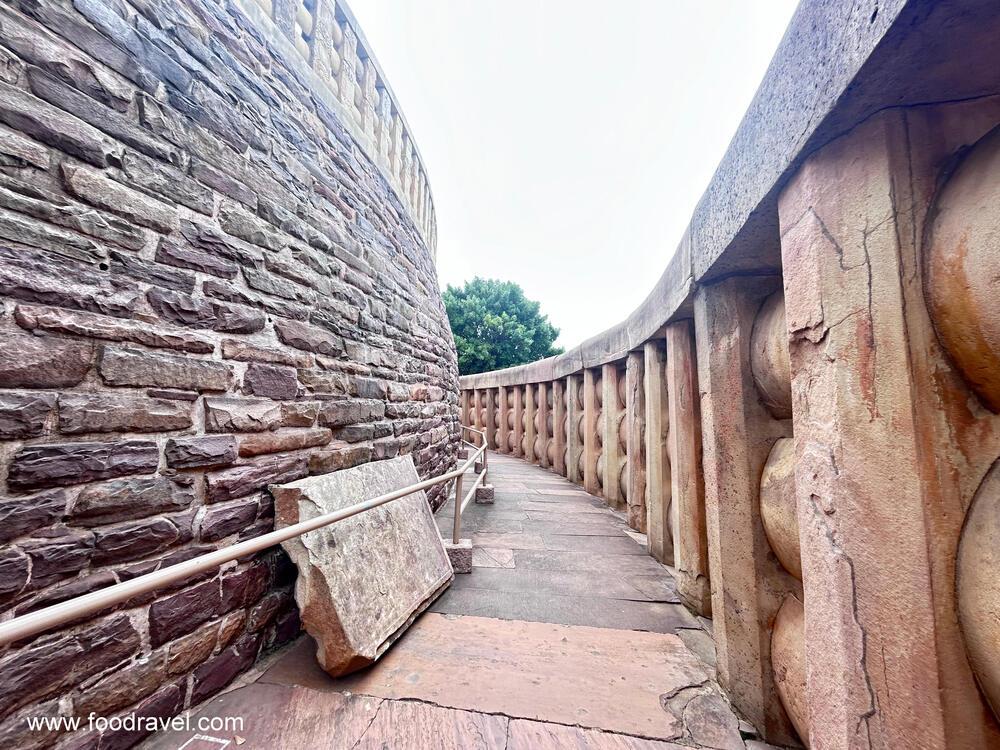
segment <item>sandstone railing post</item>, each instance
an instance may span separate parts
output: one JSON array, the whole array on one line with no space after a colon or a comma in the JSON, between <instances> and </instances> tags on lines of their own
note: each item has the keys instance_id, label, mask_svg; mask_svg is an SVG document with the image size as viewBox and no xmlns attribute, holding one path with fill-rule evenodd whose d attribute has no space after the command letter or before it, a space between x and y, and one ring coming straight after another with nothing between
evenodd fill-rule
<instances>
[{"instance_id":1,"label":"sandstone railing post","mask_svg":"<svg viewBox=\"0 0 1000 750\"><path fill-rule=\"evenodd\" d=\"M550 463L547 449L550 437L548 429L548 423L550 418L549 397L549 383L542 382L538 384L538 404L537 408L538 418L538 435L535 444L541 449L537 451L538 464L544 468L549 468Z\"/></svg>"},{"instance_id":2,"label":"sandstone railing post","mask_svg":"<svg viewBox=\"0 0 1000 750\"><path fill-rule=\"evenodd\" d=\"M482 444L482 437L479 431L483 430L483 391L479 389L474 389L472 394L473 412L473 427L478 431L472 437L473 444L479 448Z\"/></svg>"},{"instance_id":3,"label":"sandstone railing post","mask_svg":"<svg viewBox=\"0 0 1000 750\"><path fill-rule=\"evenodd\" d=\"M675 576L679 594L686 605L703 616L711 616L711 593L709 583L708 552L702 466L702 438L693 321L683 320L666 326L666 373L669 420L668 441L669 445Z\"/></svg>"},{"instance_id":4,"label":"sandstone railing post","mask_svg":"<svg viewBox=\"0 0 1000 750\"><path fill-rule=\"evenodd\" d=\"M662 341L653 340L645 343L643 355L644 365L645 433L647 471L646 481L647 491L647 537L650 554L662 563L673 565L673 542L669 521L671 501L671 473L668 450L668 398L665 374L665 356Z\"/></svg>"},{"instance_id":5,"label":"sandstone railing post","mask_svg":"<svg viewBox=\"0 0 1000 750\"><path fill-rule=\"evenodd\" d=\"M698 380L702 392L705 498L712 594L712 608L719 680L735 706L772 742L786 744L794 741L796 734L780 702L770 659L771 626L786 593L795 591L795 584L774 559L761 520L759 496L760 476L773 443L790 432L788 420L777 420L769 413L757 391L750 366L751 336L756 314L763 300L780 285L776 276L757 277L740 276L698 288L694 302L697 350Z\"/></svg>"},{"instance_id":6,"label":"sandstone railing post","mask_svg":"<svg viewBox=\"0 0 1000 750\"><path fill-rule=\"evenodd\" d=\"M471 427L472 423L470 419L469 407L470 397L470 390L462 390L460 397L460 424L467 427ZM463 439L465 436L463 433Z\"/></svg>"},{"instance_id":7,"label":"sandstone railing post","mask_svg":"<svg viewBox=\"0 0 1000 750\"><path fill-rule=\"evenodd\" d=\"M567 420L567 395L564 382L561 378L552 382L553 404L554 458L553 469L562 476L567 476L566 456L567 434L566 430Z\"/></svg>"},{"instance_id":8,"label":"sandstone railing post","mask_svg":"<svg viewBox=\"0 0 1000 750\"><path fill-rule=\"evenodd\" d=\"M528 461L532 463L538 463L538 456L536 455L535 446L536 431L535 422L537 412L536 391L536 386L533 384L526 384L524 388L525 394L525 455Z\"/></svg>"},{"instance_id":9,"label":"sandstone railing post","mask_svg":"<svg viewBox=\"0 0 1000 750\"><path fill-rule=\"evenodd\" d=\"M507 453L511 452L509 441L511 432L510 428L511 412L508 400L510 393L510 389L505 386L499 386L499 430L498 447L500 452Z\"/></svg>"},{"instance_id":10,"label":"sandstone railing post","mask_svg":"<svg viewBox=\"0 0 1000 750\"><path fill-rule=\"evenodd\" d=\"M600 428L598 419L599 411L597 392L597 380L594 369L585 369L583 379L583 418L584 426L583 455L584 459L583 474L584 489L591 494L600 495L601 491L598 479L599 432Z\"/></svg>"},{"instance_id":11,"label":"sandstone railing post","mask_svg":"<svg viewBox=\"0 0 1000 750\"><path fill-rule=\"evenodd\" d=\"M485 391L486 397L486 419L485 428L487 439L487 446L491 449L497 449L498 445L497 440L497 421L496 388L490 388Z\"/></svg>"},{"instance_id":12,"label":"sandstone railing post","mask_svg":"<svg viewBox=\"0 0 1000 750\"><path fill-rule=\"evenodd\" d=\"M779 196L794 408L796 486L805 591L805 652L811 745L828 749L913 746L915 737L927 748L983 748L1000 746L996 724L985 716L963 644L976 659L976 638L989 631L990 617L960 623L981 630L962 634L955 616L956 589L975 571L956 565L956 551L970 500L997 455L999 421L962 382L996 373L997 349L971 344L985 327L996 324L997 296L981 280L997 272L996 207L997 144L969 148L996 124L996 109L969 104L881 113L811 156ZM994 623L984 664L998 673ZM978 571L980 587L998 575L995 568Z\"/></svg>"},{"instance_id":13,"label":"sandstone railing post","mask_svg":"<svg viewBox=\"0 0 1000 750\"><path fill-rule=\"evenodd\" d=\"M626 368L626 426L628 487L627 496L628 518L629 526L642 533L647 532L646 479L645 410L644 377L644 358L642 352L630 352L627 357Z\"/></svg>"},{"instance_id":14,"label":"sandstone railing post","mask_svg":"<svg viewBox=\"0 0 1000 750\"><path fill-rule=\"evenodd\" d=\"M514 402L514 445L513 454L518 457L527 457L524 448L524 398L525 386L513 386Z\"/></svg>"},{"instance_id":15,"label":"sandstone railing post","mask_svg":"<svg viewBox=\"0 0 1000 750\"><path fill-rule=\"evenodd\" d=\"M619 440L619 421L621 417L619 390L619 371L615 362L602 366L602 419L599 428L603 436L603 495L609 506L619 509L623 504L619 483L619 476L622 466L622 458Z\"/></svg>"},{"instance_id":16,"label":"sandstone railing post","mask_svg":"<svg viewBox=\"0 0 1000 750\"><path fill-rule=\"evenodd\" d=\"M570 375L566 377L567 399L567 479L578 484L583 483L583 478L581 468L584 451L582 435L584 427L583 404L580 399L582 383L580 375Z\"/></svg>"}]
</instances>

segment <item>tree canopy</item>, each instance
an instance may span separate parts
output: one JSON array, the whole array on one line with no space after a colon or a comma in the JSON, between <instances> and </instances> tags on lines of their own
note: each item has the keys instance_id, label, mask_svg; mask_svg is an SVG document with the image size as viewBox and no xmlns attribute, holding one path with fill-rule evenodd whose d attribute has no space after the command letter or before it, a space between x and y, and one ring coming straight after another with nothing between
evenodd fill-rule
<instances>
[{"instance_id":1,"label":"tree canopy","mask_svg":"<svg viewBox=\"0 0 1000 750\"><path fill-rule=\"evenodd\" d=\"M563 349L552 346L559 332L539 310L539 302L528 300L518 283L476 277L459 288L448 285L443 295L444 302L458 352L460 374L472 374L526 363L561 353Z\"/></svg>"}]
</instances>

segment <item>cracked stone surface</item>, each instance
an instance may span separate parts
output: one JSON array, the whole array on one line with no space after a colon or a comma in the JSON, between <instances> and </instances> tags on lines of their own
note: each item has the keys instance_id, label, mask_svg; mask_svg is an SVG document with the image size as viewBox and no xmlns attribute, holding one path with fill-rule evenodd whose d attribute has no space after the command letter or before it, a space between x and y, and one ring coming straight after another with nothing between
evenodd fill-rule
<instances>
[{"instance_id":1,"label":"cracked stone surface","mask_svg":"<svg viewBox=\"0 0 1000 750\"><path fill-rule=\"evenodd\" d=\"M334 526L310 532L282 543L299 570L295 592L304 628L317 642L316 657L324 669L334 676L357 670L377 660L453 579L453 573L423 492L417 492L338 522ZM280 528L330 513L420 481L410 455L270 487L276 506L276 526Z\"/></svg>"}]
</instances>

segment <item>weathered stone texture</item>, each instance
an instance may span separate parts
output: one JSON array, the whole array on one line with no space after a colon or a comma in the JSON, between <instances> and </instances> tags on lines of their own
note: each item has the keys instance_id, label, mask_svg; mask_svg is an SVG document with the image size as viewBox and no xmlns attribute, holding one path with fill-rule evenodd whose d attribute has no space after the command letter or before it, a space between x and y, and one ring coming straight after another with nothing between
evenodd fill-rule
<instances>
[{"instance_id":1,"label":"weathered stone texture","mask_svg":"<svg viewBox=\"0 0 1000 750\"><path fill-rule=\"evenodd\" d=\"M136 0L26 0L0 5L0 443L0 604L20 614L179 562L231 542L265 533L273 527L273 504L262 492L266 485L410 453L424 479L451 467L457 443L456 361L432 257L411 211L334 112L308 89L305 58L288 55L274 26L259 30L239 2ZM285 557L269 554L224 574L208 573L9 648L0 657L0 743L22 737L23 714L90 711L170 716L217 691L267 649L296 634L299 623ZM100 747L129 747L141 736L106 732ZM34 744L63 742L57 733Z\"/></svg>"}]
</instances>

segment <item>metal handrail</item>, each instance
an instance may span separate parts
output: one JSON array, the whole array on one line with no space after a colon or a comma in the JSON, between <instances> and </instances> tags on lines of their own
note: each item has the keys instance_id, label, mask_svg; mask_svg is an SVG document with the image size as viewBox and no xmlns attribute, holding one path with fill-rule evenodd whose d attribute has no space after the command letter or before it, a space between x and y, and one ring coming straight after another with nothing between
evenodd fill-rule
<instances>
[{"instance_id":1,"label":"metal handrail","mask_svg":"<svg viewBox=\"0 0 1000 750\"><path fill-rule=\"evenodd\" d=\"M483 468L467 495L462 495L463 476L456 477L455 494L455 504L452 539L453 545L458 545L460 541L461 529L461 516L476 490L485 480L488 468L487 459L488 440L485 432L462 424L461 429L481 436L482 444L469 459L464 466L466 467L480 456L483 456ZM475 445L467 441L462 441L469 447L476 449Z\"/></svg>"},{"instance_id":2,"label":"metal handrail","mask_svg":"<svg viewBox=\"0 0 1000 750\"><path fill-rule=\"evenodd\" d=\"M458 468L440 475L350 506L346 508L319 516L176 564L12 619L0 624L0 647L64 624L220 566L226 563L263 550L297 536L329 525L419 491L456 479L456 534L460 527L460 515L466 504L458 501L462 477L466 471L486 450L485 434L480 431L471 430L483 435L483 446ZM484 457L484 469L480 477L486 476Z\"/></svg>"}]
</instances>

